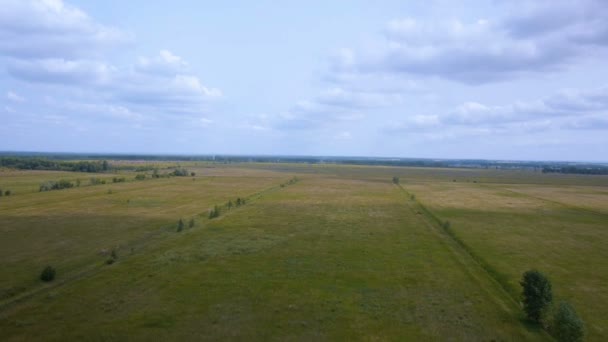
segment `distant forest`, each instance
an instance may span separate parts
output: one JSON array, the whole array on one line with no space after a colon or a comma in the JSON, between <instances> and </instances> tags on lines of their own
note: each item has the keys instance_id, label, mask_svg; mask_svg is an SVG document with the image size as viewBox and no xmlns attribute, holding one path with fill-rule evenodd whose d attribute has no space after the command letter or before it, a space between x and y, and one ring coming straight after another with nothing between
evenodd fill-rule
<instances>
[{"instance_id":1,"label":"distant forest","mask_svg":"<svg viewBox=\"0 0 608 342\"><path fill-rule=\"evenodd\" d=\"M544 167L542 170L543 173L554 173L575 174L579 174L600 175L608 175L608 167L599 167L587 166L583 167L579 166L565 166L561 167Z\"/></svg>"},{"instance_id":2,"label":"distant forest","mask_svg":"<svg viewBox=\"0 0 608 342\"><path fill-rule=\"evenodd\" d=\"M0 152L0 167L34 170L54 170L88 172L103 172L118 169L132 169L136 171L148 171L155 168L149 165L134 166L130 165L109 165L107 160L179 161L203 161L217 163L291 163L324 164L370 165L425 167L457 168L526 169L546 173L558 173L600 175L608 175L608 163L587 163L532 161L513 161L462 159L395 158L371 157L310 156L271 156L239 155L165 155L87 154L65 153L38 153Z\"/></svg>"}]
</instances>

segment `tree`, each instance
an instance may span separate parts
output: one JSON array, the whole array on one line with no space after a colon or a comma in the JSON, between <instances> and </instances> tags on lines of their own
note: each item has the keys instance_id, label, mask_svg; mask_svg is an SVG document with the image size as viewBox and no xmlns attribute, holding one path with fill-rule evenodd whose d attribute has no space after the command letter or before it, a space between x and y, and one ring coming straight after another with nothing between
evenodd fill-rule
<instances>
[{"instance_id":1,"label":"tree","mask_svg":"<svg viewBox=\"0 0 608 342\"><path fill-rule=\"evenodd\" d=\"M550 329L551 334L559 341L569 342L582 341L584 334L584 324L581 318L577 314L573 307L566 301L560 303L553 317L553 320Z\"/></svg>"},{"instance_id":2,"label":"tree","mask_svg":"<svg viewBox=\"0 0 608 342\"><path fill-rule=\"evenodd\" d=\"M11 190L6 190L4 193L5 196L10 196L11 194Z\"/></svg>"},{"instance_id":3,"label":"tree","mask_svg":"<svg viewBox=\"0 0 608 342\"><path fill-rule=\"evenodd\" d=\"M194 227L195 224L195 220L192 218L191 218L188 225L190 229L191 228Z\"/></svg>"},{"instance_id":4,"label":"tree","mask_svg":"<svg viewBox=\"0 0 608 342\"><path fill-rule=\"evenodd\" d=\"M105 160L103 160L102 165L102 169L103 171L107 171L109 169L109 165L107 161Z\"/></svg>"},{"instance_id":5,"label":"tree","mask_svg":"<svg viewBox=\"0 0 608 342\"><path fill-rule=\"evenodd\" d=\"M220 209L216 204L213 209L209 212L209 219L212 219L220 216Z\"/></svg>"},{"instance_id":6,"label":"tree","mask_svg":"<svg viewBox=\"0 0 608 342\"><path fill-rule=\"evenodd\" d=\"M56 271L53 267L49 266L46 266L42 271L40 275L40 279L45 282L49 282L54 280L56 272Z\"/></svg>"},{"instance_id":7,"label":"tree","mask_svg":"<svg viewBox=\"0 0 608 342\"><path fill-rule=\"evenodd\" d=\"M537 270L529 270L524 273L520 284L523 289L522 295L523 297L524 310L530 320L540 323L546 310L550 305L553 299L552 292L552 287L550 282L546 276Z\"/></svg>"},{"instance_id":8,"label":"tree","mask_svg":"<svg viewBox=\"0 0 608 342\"><path fill-rule=\"evenodd\" d=\"M394 184L399 184L399 181L400 183L399 177L393 176L392 181Z\"/></svg>"},{"instance_id":9,"label":"tree","mask_svg":"<svg viewBox=\"0 0 608 342\"><path fill-rule=\"evenodd\" d=\"M179 219L178 224L177 231L180 232L184 229L184 223L182 219L180 217L180 221Z\"/></svg>"}]
</instances>

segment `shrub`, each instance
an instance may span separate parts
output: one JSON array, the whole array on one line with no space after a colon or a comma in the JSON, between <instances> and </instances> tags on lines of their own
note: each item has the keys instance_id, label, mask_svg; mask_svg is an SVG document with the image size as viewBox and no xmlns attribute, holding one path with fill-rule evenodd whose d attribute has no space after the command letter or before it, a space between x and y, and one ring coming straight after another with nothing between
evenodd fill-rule
<instances>
[{"instance_id":1,"label":"shrub","mask_svg":"<svg viewBox=\"0 0 608 342\"><path fill-rule=\"evenodd\" d=\"M113 177L112 182L115 183L125 182L127 180L123 177Z\"/></svg>"},{"instance_id":2,"label":"shrub","mask_svg":"<svg viewBox=\"0 0 608 342\"><path fill-rule=\"evenodd\" d=\"M12 194L11 190L6 190L4 193L5 196L10 196Z\"/></svg>"},{"instance_id":3,"label":"shrub","mask_svg":"<svg viewBox=\"0 0 608 342\"><path fill-rule=\"evenodd\" d=\"M220 216L220 209L216 204L213 209L209 212L209 219L212 219Z\"/></svg>"},{"instance_id":4,"label":"shrub","mask_svg":"<svg viewBox=\"0 0 608 342\"><path fill-rule=\"evenodd\" d=\"M399 184L399 181L400 183L399 177L393 176L392 181L394 184Z\"/></svg>"},{"instance_id":5,"label":"shrub","mask_svg":"<svg viewBox=\"0 0 608 342\"><path fill-rule=\"evenodd\" d=\"M189 172L185 169L181 168L183 169L177 169L172 172L171 175L176 176L188 176L189 174Z\"/></svg>"},{"instance_id":6,"label":"shrub","mask_svg":"<svg viewBox=\"0 0 608 342\"><path fill-rule=\"evenodd\" d=\"M40 279L45 282L50 282L54 280L55 279L56 271L53 267L49 266L46 266L42 271L40 275Z\"/></svg>"},{"instance_id":7,"label":"shrub","mask_svg":"<svg viewBox=\"0 0 608 342\"><path fill-rule=\"evenodd\" d=\"M115 248L113 248L111 252L110 257L106 260L106 264L110 265L116 262L118 258L118 256L117 252Z\"/></svg>"},{"instance_id":8,"label":"shrub","mask_svg":"<svg viewBox=\"0 0 608 342\"><path fill-rule=\"evenodd\" d=\"M39 190L40 192L45 191L58 190L75 187L73 183L67 180L62 179L57 182L53 181L48 181L40 185Z\"/></svg>"},{"instance_id":9,"label":"shrub","mask_svg":"<svg viewBox=\"0 0 608 342\"><path fill-rule=\"evenodd\" d=\"M529 270L524 273L520 284L524 290L522 292L524 309L529 319L539 324L551 302L553 298L552 293L552 287L550 282L546 276L537 270Z\"/></svg>"},{"instance_id":10,"label":"shrub","mask_svg":"<svg viewBox=\"0 0 608 342\"><path fill-rule=\"evenodd\" d=\"M195 172L191 172L190 174L193 178L196 174Z\"/></svg>"},{"instance_id":11,"label":"shrub","mask_svg":"<svg viewBox=\"0 0 608 342\"><path fill-rule=\"evenodd\" d=\"M584 324L581 318L577 314L573 307L567 302L561 302L554 314L550 328L550 332L558 341L571 342L582 341L584 336Z\"/></svg>"},{"instance_id":12,"label":"shrub","mask_svg":"<svg viewBox=\"0 0 608 342\"><path fill-rule=\"evenodd\" d=\"M135 180L144 180L146 177L146 175L144 174L138 174L135 176Z\"/></svg>"},{"instance_id":13,"label":"shrub","mask_svg":"<svg viewBox=\"0 0 608 342\"><path fill-rule=\"evenodd\" d=\"M195 223L194 219L192 218L191 218L188 225L190 229L191 228L194 227Z\"/></svg>"},{"instance_id":14,"label":"shrub","mask_svg":"<svg viewBox=\"0 0 608 342\"><path fill-rule=\"evenodd\" d=\"M93 177L91 178L90 179L90 184L93 185L106 184L106 182L105 180Z\"/></svg>"},{"instance_id":15,"label":"shrub","mask_svg":"<svg viewBox=\"0 0 608 342\"><path fill-rule=\"evenodd\" d=\"M180 220L178 222L177 231L180 232L184 229L184 223L182 219L180 217Z\"/></svg>"}]
</instances>

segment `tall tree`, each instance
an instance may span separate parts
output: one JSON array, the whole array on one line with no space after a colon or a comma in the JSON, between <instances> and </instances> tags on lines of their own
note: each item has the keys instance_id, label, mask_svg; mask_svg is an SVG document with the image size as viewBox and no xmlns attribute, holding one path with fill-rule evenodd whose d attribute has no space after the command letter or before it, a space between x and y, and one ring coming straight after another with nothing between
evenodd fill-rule
<instances>
[{"instance_id":1,"label":"tall tree","mask_svg":"<svg viewBox=\"0 0 608 342\"><path fill-rule=\"evenodd\" d=\"M551 283L545 275L536 270L529 270L524 273L520 284L523 289L522 293L523 299L524 309L529 319L535 322L540 322L546 310L550 305L553 299Z\"/></svg>"}]
</instances>

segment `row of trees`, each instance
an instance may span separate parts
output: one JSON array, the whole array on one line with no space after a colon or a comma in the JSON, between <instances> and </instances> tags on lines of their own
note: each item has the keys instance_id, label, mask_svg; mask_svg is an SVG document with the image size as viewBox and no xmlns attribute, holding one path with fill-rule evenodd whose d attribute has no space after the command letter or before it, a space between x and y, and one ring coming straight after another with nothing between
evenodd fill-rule
<instances>
[{"instance_id":1,"label":"row of trees","mask_svg":"<svg viewBox=\"0 0 608 342\"><path fill-rule=\"evenodd\" d=\"M63 189L70 188L74 187L74 183L64 179L57 181L48 181L41 184L39 188L39 192L57 190Z\"/></svg>"},{"instance_id":2,"label":"row of trees","mask_svg":"<svg viewBox=\"0 0 608 342\"><path fill-rule=\"evenodd\" d=\"M106 160L100 161L66 161L50 160L42 158L9 157L8 157L0 157L0 167L4 167L17 169L38 170L56 170L63 171L86 172L106 172L110 170L110 165Z\"/></svg>"},{"instance_id":3,"label":"row of trees","mask_svg":"<svg viewBox=\"0 0 608 342\"><path fill-rule=\"evenodd\" d=\"M556 306L553 305L553 296L551 283L545 275L536 270L529 270L523 274L520 284L522 286L523 308L529 320L542 325L545 329L559 341L582 341L584 336L584 323L575 310L567 301L562 301Z\"/></svg>"}]
</instances>

